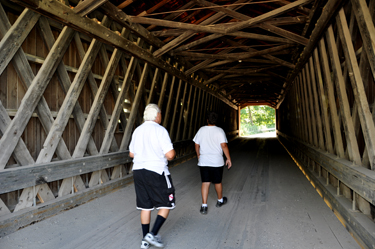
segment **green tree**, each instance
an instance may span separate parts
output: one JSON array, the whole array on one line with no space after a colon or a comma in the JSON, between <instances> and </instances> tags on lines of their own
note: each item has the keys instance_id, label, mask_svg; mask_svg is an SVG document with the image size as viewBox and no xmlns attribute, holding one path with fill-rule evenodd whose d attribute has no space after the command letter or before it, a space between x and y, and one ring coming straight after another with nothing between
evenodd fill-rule
<instances>
[{"instance_id":1,"label":"green tree","mask_svg":"<svg viewBox=\"0 0 375 249\"><path fill-rule=\"evenodd\" d=\"M262 129L275 127L275 109L268 106L248 106L244 108L240 111L241 119L241 127L240 134L245 136L248 135L260 133Z\"/></svg>"}]
</instances>

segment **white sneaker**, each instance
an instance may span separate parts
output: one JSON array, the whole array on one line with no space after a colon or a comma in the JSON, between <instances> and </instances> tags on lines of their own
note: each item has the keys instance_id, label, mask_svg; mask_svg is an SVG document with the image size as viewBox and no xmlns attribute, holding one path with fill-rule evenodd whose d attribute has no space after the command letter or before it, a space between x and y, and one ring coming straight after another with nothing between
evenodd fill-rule
<instances>
[{"instance_id":1,"label":"white sneaker","mask_svg":"<svg viewBox=\"0 0 375 249\"><path fill-rule=\"evenodd\" d=\"M141 247L139 248L144 249L149 249L150 247L150 245L147 241L143 240L141 242Z\"/></svg>"},{"instance_id":2,"label":"white sneaker","mask_svg":"<svg viewBox=\"0 0 375 249\"><path fill-rule=\"evenodd\" d=\"M147 233L143 240L147 241L149 243L154 246L159 248L163 248L164 246L164 245L161 239L160 235L156 235L154 236L153 234L149 233Z\"/></svg>"}]
</instances>

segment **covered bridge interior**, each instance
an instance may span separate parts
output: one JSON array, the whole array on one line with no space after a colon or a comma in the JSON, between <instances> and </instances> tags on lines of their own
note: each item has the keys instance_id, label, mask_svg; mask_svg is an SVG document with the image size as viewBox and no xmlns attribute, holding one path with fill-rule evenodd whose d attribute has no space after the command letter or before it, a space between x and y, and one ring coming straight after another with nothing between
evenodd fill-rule
<instances>
[{"instance_id":1,"label":"covered bridge interior","mask_svg":"<svg viewBox=\"0 0 375 249\"><path fill-rule=\"evenodd\" d=\"M279 0L160 0L0 0L0 238L24 227L107 194L132 182L131 159L128 155L128 145L134 128L141 124L144 107L149 103L157 103L162 110L163 118L162 125L168 130L178 156L169 165L176 165L195 157L193 137L200 126L205 125L205 114L212 109L221 115L220 127L224 129L230 141L237 141L239 136L240 110L249 105L267 105L276 109L276 125L278 141L289 154L346 228L363 248L375 248L374 220L375 216L375 128L374 123L375 79L375 1L357 0L299 0L295 1Z\"/></svg>"}]
</instances>

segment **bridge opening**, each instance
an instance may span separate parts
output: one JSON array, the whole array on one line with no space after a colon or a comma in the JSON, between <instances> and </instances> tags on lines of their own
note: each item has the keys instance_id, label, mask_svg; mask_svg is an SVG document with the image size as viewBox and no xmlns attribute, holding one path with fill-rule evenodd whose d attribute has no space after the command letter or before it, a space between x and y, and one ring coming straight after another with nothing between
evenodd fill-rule
<instances>
[{"instance_id":1,"label":"bridge opening","mask_svg":"<svg viewBox=\"0 0 375 249\"><path fill-rule=\"evenodd\" d=\"M256 106L247 106L240 110L240 136L245 137L275 137L276 135L275 127L276 127L275 109L271 107L264 105L260 105Z\"/></svg>"}]
</instances>

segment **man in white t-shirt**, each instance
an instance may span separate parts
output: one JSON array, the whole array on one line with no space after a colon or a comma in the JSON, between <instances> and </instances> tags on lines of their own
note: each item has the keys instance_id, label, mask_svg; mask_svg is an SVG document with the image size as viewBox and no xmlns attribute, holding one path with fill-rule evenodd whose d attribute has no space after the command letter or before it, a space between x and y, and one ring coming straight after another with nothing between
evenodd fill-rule
<instances>
[{"instance_id":1,"label":"man in white t-shirt","mask_svg":"<svg viewBox=\"0 0 375 249\"><path fill-rule=\"evenodd\" d=\"M150 244L156 247L164 247L158 232L168 216L170 209L174 209L175 205L175 192L168 167L168 160L172 160L176 154L168 133L166 129L160 125L162 117L159 107L155 104L150 104L146 106L144 113L144 123L136 128L132 135L132 139L129 146L129 156L133 158L133 174L136 197L137 209L141 210L141 221L143 236L141 244L141 248L145 249L150 247ZM149 231L150 227L151 211L155 208L159 209L158 214L151 232Z\"/></svg>"},{"instance_id":2,"label":"man in white t-shirt","mask_svg":"<svg viewBox=\"0 0 375 249\"><path fill-rule=\"evenodd\" d=\"M201 191L202 197L202 205L200 211L203 214L207 214L208 209L207 202L208 194L211 181L215 185L215 189L218 197L216 207L220 207L227 203L227 197L223 197L222 180L224 165L223 151L226 157L225 165L230 169L232 165L229 150L227 144L228 142L225 133L222 128L216 126L218 114L214 112L210 112L207 116L208 125L200 128L195 136L193 140L195 143L195 148L198 159L198 166L200 167L200 171L202 183Z\"/></svg>"}]
</instances>

